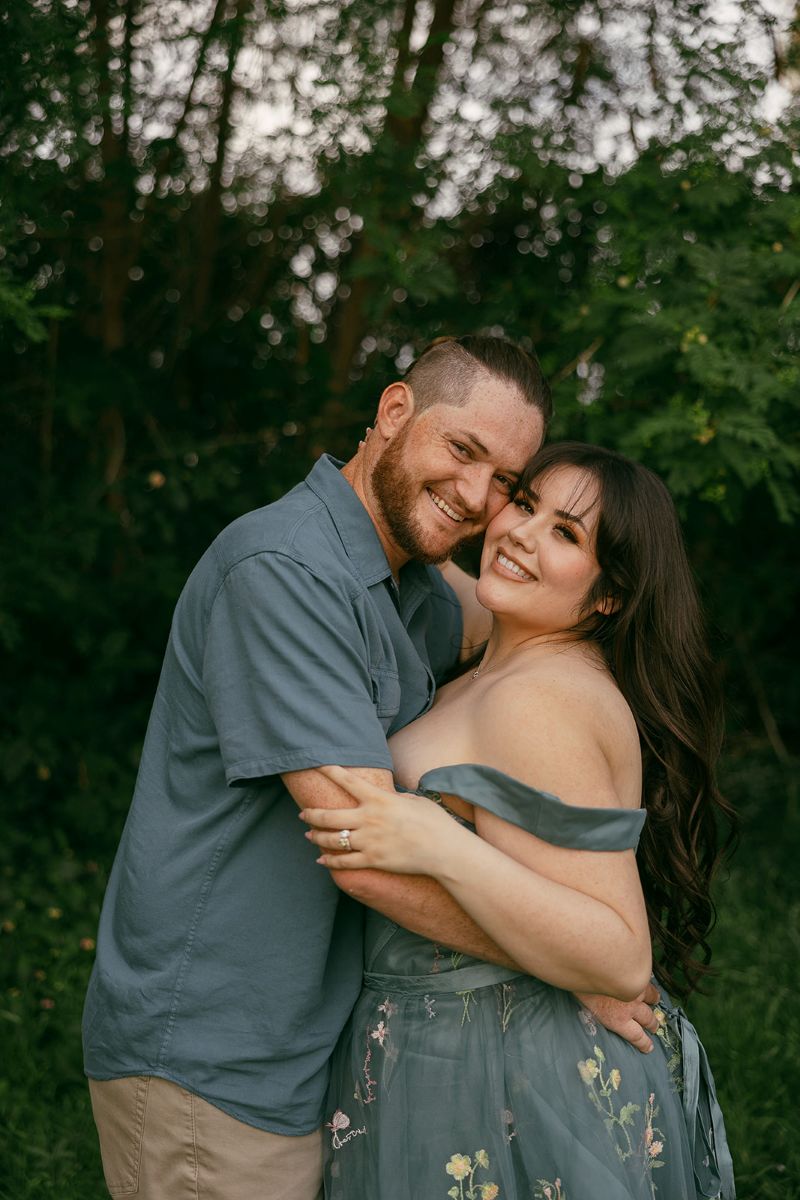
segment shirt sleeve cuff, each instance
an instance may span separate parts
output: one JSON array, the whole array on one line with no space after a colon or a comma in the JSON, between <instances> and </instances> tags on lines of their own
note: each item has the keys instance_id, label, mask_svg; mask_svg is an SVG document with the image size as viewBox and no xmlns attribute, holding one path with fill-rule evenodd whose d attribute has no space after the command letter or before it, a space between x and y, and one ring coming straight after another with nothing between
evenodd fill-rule
<instances>
[{"instance_id":1,"label":"shirt sleeve cuff","mask_svg":"<svg viewBox=\"0 0 800 1200\"><path fill-rule=\"evenodd\" d=\"M374 767L393 771L392 759L388 751L366 750L362 747L329 746L287 751L269 758L260 758L244 760L228 765L225 770L226 780L229 786L292 771L311 769L324 765L337 765L351 767Z\"/></svg>"}]
</instances>

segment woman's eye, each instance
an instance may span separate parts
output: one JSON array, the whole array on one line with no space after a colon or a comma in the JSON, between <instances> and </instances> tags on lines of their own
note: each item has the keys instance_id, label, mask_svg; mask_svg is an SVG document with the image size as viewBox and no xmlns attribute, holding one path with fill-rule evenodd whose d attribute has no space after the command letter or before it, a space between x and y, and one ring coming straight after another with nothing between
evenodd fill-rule
<instances>
[{"instance_id":1,"label":"woman's eye","mask_svg":"<svg viewBox=\"0 0 800 1200\"><path fill-rule=\"evenodd\" d=\"M573 531L569 526L563 525L559 525L555 528L563 538L577 545L577 539Z\"/></svg>"},{"instance_id":2,"label":"woman's eye","mask_svg":"<svg viewBox=\"0 0 800 1200\"><path fill-rule=\"evenodd\" d=\"M523 495L514 499L513 504L528 515L533 515L533 508L529 500L527 500Z\"/></svg>"}]
</instances>

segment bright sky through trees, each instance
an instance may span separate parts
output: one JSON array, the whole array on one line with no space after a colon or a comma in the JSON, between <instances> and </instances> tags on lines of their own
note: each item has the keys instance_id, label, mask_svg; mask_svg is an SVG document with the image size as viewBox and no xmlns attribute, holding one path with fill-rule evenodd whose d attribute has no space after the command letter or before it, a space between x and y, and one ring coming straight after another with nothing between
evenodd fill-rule
<instances>
[{"instance_id":1,"label":"bright sky through trees","mask_svg":"<svg viewBox=\"0 0 800 1200\"><path fill-rule=\"evenodd\" d=\"M589 0L566 17L560 4L473 0L448 5L326 0L257 0L228 5L245 26L235 47L208 40L207 33L227 8L217 0L142 5L133 32L118 24L118 52L129 46L135 97L128 128L144 142L172 137L179 126L193 191L205 187L215 151L213 120L225 74L229 75L230 130L222 175L225 187L237 182L228 204L246 205L276 185L295 195L312 193L322 185L330 158L367 153L382 129L395 87L401 18L408 20L404 95L393 98L412 115L419 55L429 39L435 12L449 8L443 57L426 115L426 134L418 162L431 178L425 201L433 215L453 213L505 169L503 142L529 129L532 150L586 171L598 161L615 170L631 162L651 139L673 140L706 124L711 112L730 156L751 153L758 139L751 127L740 127L732 101L749 79L753 85L752 118L774 119L791 95L771 69L792 15L792 0L713 0L705 6L666 0ZM155 181L145 169L139 189L146 193Z\"/></svg>"}]
</instances>

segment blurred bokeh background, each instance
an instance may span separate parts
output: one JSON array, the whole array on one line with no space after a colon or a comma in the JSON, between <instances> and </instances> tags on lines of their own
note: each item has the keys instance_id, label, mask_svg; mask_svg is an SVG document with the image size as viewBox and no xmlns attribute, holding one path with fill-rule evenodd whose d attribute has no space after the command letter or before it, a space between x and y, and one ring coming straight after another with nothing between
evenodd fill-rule
<instances>
[{"instance_id":1,"label":"blurred bokeh background","mask_svg":"<svg viewBox=\"0 0 800 1200\"><path fill-rule=\"evenodd\" d=\"M8 0L0 6L0 496L2 511L0 738L0 1020L4 1034L0 1080L1 1197L104 1196L81 1070L78 1025L102 892L124 818L173 605L193 562L230 518L274 499L303 476L322 449L349 456L381 393L431 338L447 333L496 332L536 350L553 385L557 414L552 433L614 445L660 472L676 496L725 677L730 719L723 783L742 813L742 846L719 886L712 993L689 1004L709 1048L728 1119L742 1199L800 1196L795 1092L800 1043L795 1015L800 945L797 650L800 348L800 11L789 0L63 0Z\"/></svg>"}]
</instances>

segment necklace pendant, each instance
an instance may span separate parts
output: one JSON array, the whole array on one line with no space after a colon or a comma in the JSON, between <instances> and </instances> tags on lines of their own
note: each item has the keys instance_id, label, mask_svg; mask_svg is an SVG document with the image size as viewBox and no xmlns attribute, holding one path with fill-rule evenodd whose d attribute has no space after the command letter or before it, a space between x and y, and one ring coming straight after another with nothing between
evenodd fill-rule
<instances>
[{"instance_id":1,"label":"necklace pendant","mask_svg":"<svg viewBox=\"0 0 800 1200\"><path fill-rule=\"evenodd\" d=\"M481 666L478 666L472 673L471 677L473 680L478 678L481 672Z\"/></svg>"}]
</instances>

